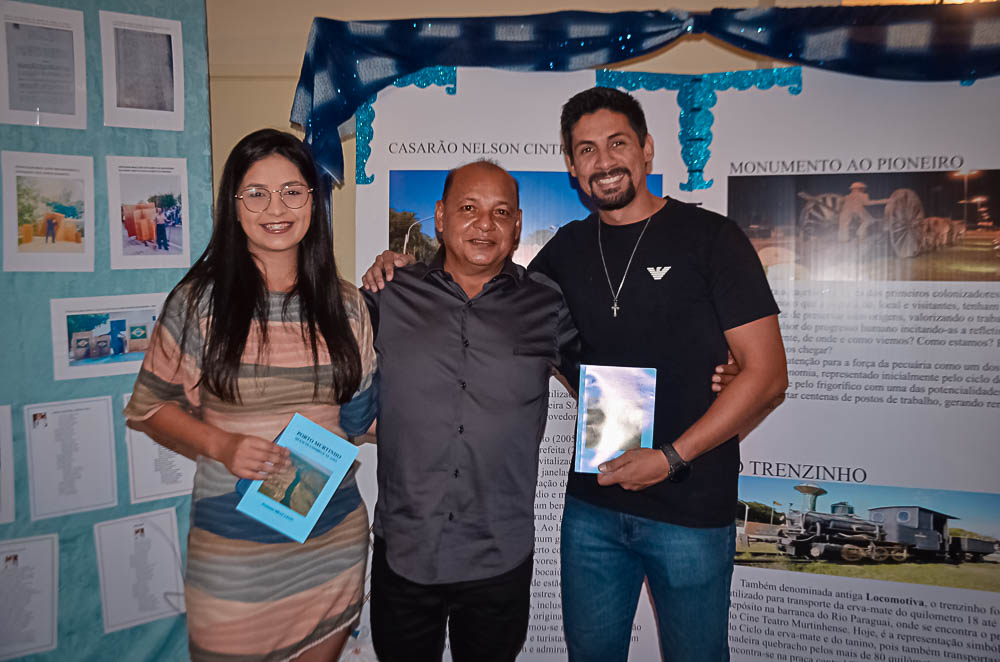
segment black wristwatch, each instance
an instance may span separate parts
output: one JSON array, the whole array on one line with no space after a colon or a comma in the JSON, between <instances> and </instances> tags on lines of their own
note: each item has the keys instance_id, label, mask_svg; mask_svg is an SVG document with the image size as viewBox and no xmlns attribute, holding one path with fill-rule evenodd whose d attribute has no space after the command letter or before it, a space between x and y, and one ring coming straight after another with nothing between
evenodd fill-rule
<instances>
[{"instance_id":1,"label":"black wristwatch","mask_svg":"<svg viewBox=\"0 0 1000 662\"><path fill-rule=\"evenodd\" d=\"M690 473L691 469L691 464L681 458L671 443L660 447L668 462L670 467L667 479L671 482L677 483L686 479Z\"/></svg>"}]
</instances>

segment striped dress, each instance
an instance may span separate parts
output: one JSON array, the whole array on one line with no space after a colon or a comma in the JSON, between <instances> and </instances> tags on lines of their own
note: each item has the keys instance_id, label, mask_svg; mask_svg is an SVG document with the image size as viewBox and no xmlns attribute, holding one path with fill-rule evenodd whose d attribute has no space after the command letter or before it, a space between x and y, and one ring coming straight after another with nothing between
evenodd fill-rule
<instances>
[{"instance_id":1,"label":"striped dress","mask_svg":"<svg viewBox=\"0 0 1000 662\"><path fill-rule=\"evenodd\" d=\"M362 607L369 529L367 513L355 483L355 462L304 545L296 543L234 509L241 495L234 490L237 480L222 464L203 456L198 458L193 491L185 586L190 653L195 661L227 662L288 659L357 621ZM331 370L325 344L319 339L319 397L314 401L314 363L309 345L302 337L298 301L294 299L283 313L284 294L270 293L266 351L261 356L259 328L251 331L237 381L242 403L225 403L198 385L207 307L203 305L197 324L190 327L182 348L181 344L186 304L181 290L158 321L124 416L131 420L147 419L166 403L175 402L204 421L227 431L273 439L297 412L344 437L339 410L329 388ZM356 288L343 285L346 309L361 352L363 380L349 407L353 410L373 399L375 362L368 312Z\"/></svg>"}]
</instances>

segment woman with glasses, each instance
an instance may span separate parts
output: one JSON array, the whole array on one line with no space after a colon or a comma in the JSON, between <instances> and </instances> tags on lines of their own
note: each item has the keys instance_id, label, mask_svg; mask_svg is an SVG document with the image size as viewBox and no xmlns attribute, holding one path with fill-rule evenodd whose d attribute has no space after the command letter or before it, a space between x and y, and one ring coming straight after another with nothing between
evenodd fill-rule
<instances>
[{"instance_id":1,"label":"woman with glasses","mask_svg":"<svg viewBox=\"0 0 1000 662\"><path fill-rule=\"evenodd\" d=\"M346 476L306 542L299 544L237 511L237 479L262 479L291 462L286 450L271 443L296 411L341 436L363 434L373 416L375 359L367 311L356 288L338 279L332 248L332 236L326 204L318 193L319 179L310 151L295 136L265 129L244 137L229 154L220 182L213 233L207 249L167 298L125 413L130 426L150 434L158 443L197 460L184 589L192 660L336 660L361 611L368 539L367 511L357 489L353 470Z\"/></svg>"}]
</instances>

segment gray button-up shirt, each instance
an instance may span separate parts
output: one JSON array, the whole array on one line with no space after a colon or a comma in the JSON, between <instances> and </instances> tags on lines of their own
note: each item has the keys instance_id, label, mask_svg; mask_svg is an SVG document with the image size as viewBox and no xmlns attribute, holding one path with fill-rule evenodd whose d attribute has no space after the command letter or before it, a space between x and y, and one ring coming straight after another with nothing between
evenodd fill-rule
<instances>
[{"instance_id":1,"label":"gray button-up shirt","mask_svg":"<svg viewBox=\"0 0 1000 662\"><path fill-rule=\"evenodd\" d=\"M551 280L510 262L471 300L443 268L443 252L428 265L419 264L396 271L394 278L379 294L365 293L371 313L381 383L377 435L379 497L375 509L374 532L385 540L389 566L399 575L424 585L491 578L514 568L532 553L534 542L534 506L539 446L547 419L549 378L553 367L575 376L576 333L560 290Z\"/></svg>"}]
</instances>

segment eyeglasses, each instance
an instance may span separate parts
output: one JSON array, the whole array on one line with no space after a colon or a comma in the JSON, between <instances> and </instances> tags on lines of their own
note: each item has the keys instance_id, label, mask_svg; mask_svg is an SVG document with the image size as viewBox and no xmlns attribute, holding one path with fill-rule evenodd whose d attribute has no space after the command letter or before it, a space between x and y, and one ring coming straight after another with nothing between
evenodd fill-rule
<instances>
[{"instance_id":1,"label":"eyeglasses","mask_svg":"<svg viewBox=\"0 0 1000 662\"><path fill-rule=\"evenodd\" d=\"M235 198L241 200L248 211L255 213L263 212L270 205L272 193L278 193L283 204L290 209L299 209L307 204L308 198L313 189L301 184L287 184L280 188L272 191L262 187L252 187L242 190Z\"/></svg>"}]
</instances>

